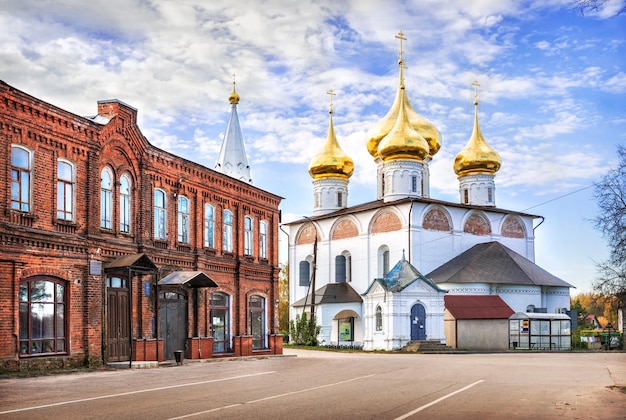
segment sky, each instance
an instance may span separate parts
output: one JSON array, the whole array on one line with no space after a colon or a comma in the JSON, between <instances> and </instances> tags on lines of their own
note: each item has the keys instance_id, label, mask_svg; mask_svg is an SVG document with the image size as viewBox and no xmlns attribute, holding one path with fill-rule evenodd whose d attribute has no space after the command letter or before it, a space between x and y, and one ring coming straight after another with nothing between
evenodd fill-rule
<instances>
[{"instance_id":1,"label":"sky","mask_svg":"<svg viewBox=\"0 0 626 420\"><path fill-rule=\"evenodd\" d=\"M284 223L313 213L313 190L307 164L324 143L328 126L329 89L333 89L333 122L340 146L355 162L355 172L349 181L349 206L376 200L376 166L365 145L366 132L389 110L397 90L399 41L394 36L402 30L407 95L416 111L438 127L444 143L430 165L432 198L459 203L458 181L451 166L473 131L473 80L479 81L479 121L484 138L502 157L502 166L496 177L496 207L544 216L535 223L535 263L576 287L571 294L590 291L597 274L595 264L608 258L607 244L591 223L598 211L593 198L593 186L617 161L617 144L626 144L626 15L614 16L625 0L610 0L602 10L583 13L573 8L573 0L325 0L305 1L283 0L0 0L0 81L77 115L94 116L98 100L118 99L138 109L138 125L152 145L214 169L230 112L229 98L234 74L240 99L238 111L254 185L285 198L280 206ZM286 238L281 238L281 263L287 263Z\"/></svg>"}]
</instances>

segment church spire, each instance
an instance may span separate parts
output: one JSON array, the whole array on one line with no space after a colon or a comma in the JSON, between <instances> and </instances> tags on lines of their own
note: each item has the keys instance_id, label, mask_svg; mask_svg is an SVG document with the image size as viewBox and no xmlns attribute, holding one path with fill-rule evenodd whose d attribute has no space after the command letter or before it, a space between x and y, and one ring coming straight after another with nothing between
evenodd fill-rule
<instances>
[{"instance_id":1,"label":"church spire","mask_svg":"<svg viewBox=\"0 0 626 420\"><path fill-rule=\"evenodd\" d=\"M215 169L220 172L237 179L248 183L252 183L250 171L244 146L243 138L237 112L237 104L239 103L240 97L235 88L236 84L235 75L233 75L233 89L228 98L231 105L231 111L229 120L224 137L219 156Z\"/></svg>"}]
</instances>

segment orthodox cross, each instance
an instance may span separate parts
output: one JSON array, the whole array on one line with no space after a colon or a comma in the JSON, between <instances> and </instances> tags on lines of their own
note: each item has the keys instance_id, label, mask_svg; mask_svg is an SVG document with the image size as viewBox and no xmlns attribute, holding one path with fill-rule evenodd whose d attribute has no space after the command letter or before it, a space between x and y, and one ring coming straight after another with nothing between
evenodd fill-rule
<instances>
[{"instance_id":1,"label":"orthodox cross","mask_svg":"<svg viewBox=\"0 0 626 420\"><path fill-rule=\"evenodd\" d=\"M405 42L407 39L404 35L402 31L401 31L394 37L400 40L400 51L399 53L400 61L403 61L403 54L402 43L403 39Z\"/></svg>"},{"instance_id":2,"label":"orthodox cross","mask_svg":"<svg viewBox=\"0 0 626 420\"><path fill-rule=\"evenodd\" d=\"M474 86L474 103L477 104L478 102L478 87L480 86L477 80L476 79L472 82L472 86Z\"/></svg>"},{"instance_id":3,"label":"orthodox cross","mask_svg":"<svg viewBox=\"0 0 626 420\"><path fill-rule=\"evenodd\" d=\"M330 104L329 113L332 114L333 112L333 96L337 96L336 95L332 89L329 89L327 92L327 93L330 97Z\"/></svg>"}]
</instances>

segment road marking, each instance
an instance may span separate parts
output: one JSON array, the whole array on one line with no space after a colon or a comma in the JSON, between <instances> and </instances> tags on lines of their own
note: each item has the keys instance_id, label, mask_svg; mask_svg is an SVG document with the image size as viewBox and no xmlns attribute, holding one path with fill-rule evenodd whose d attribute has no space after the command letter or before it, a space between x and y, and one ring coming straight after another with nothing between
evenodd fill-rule
<instances>
[{"instance_id":1,"label":"road marking","mask_svg":"<svg viewBox=\"0 0 626 420\"><path fill-rule=\"evenodd\" d=\"M456 391L452 392L437 399L412 411L401 416L396 418L395 420L402 420L407 418L423 410L444 400L454 395L464 391L484 381L482 379L469 385L463 388Z\"/></svg>"},{"instance_id":2,"label":"road marking","mask_svg":"<svg viewBox=\"0 0 626 420\"><path fill-rule=\"evenodd\" d=\"M208 410L171 418L168 420L176 420L188 418L203 415L214 412L248 404L252 404L260 402L302 393L325 388L335 386L371 377L376 375L372 374L346 380L314 387L275 395L262 398L241 403L232 404Z\"/></svg>"},{"instance_id":3,"label":"road marking","mask_svg":"<svg viewBox=\"0 0 626 420\"><path fill-rule=\"evenodd\" d=\"M277 371L269 371L267 372L263 372L236 376L190 383L166 386L141 390L127 392L100 396L80 399L61 402L17 409L2 411L0 411L0 415L52 407L72 404L103 399L112 398L150 392L172 389L218 382L230 380L246 378L274 373Z\"/></svg>"}]
</instances>

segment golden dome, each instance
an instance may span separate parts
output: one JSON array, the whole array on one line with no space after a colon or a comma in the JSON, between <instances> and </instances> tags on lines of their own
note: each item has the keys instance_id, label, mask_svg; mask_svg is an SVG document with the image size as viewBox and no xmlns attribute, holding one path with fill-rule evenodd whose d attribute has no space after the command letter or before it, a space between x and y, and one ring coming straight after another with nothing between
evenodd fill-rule
<instances>
[{"instance_id":1,"label":"golden dome","mask_svg":"<svg viewBox=\"0 0 626 420\"><path fill-rule=\"evenodd\" d=\"M407 106L404 100L406 94L401 94L397 117L394 125L387 135L382 138L377 148L377 154L385 161L399 159L417 159L422 160L429 155L429 144L420 133L416 131L408 118ZM405 90L402 85L401 90Z\"/></svg>"},{"instance_id":2,"label":"golden dome","mask_svg":"<svg viewBox=\"0 0 626 420\"><path fill-rule=\"evenodd\" d=\"M230 104L238 104L240 97L238 93L236 92L235 87L235 82L233 82L233 89L228 98Z\"/></svg>"},{"instance_id":3,"label":"golden dome","mask_svg":"<svg viewBox=\"0 0 626 420\"><path fill-rule=\"evenodd\" d=\"M331 103L329 128L326 141L322 149L318 154L314 156L309 165L308 169L309 173L313 179L318 179L330 177L338 177L347 179L354 173L354 165L353 160L344 153L339 144L335 135L332 118L332 103ZM332 91L329 91L329 94L333 95Z\"/></svg>"},{"instance_id":4,"label":"golden dome","mask_svg":"<svg viewBox=\"0 0 626 420\"><path fill-rule=\"evenodd\" d=\"M437 128L413 109L410 103L404 87L400 86L392 107L384 117L369 130L366 139L368 152L375 158L378 157L378 146L380 142L391 130L395 124L398 115L401 101L404 101L406 114L410 125L427 141L429 148L429 155L432 157L440 150L442 142L441 135Z\"/></svg>"},{"instance_id":5,"label":"golden dome","mask_svg":"<svg viewBox=\"0 0 626 420\"><path fill-rule=\"evenodd\" d=\"M391 108L385 116L369 130L366 139L367 148L369 153L375 158L379 157L378 148L379 144L384 137L389 133L396 123L402 101L404 103L405 111L410 125L427 141L429 149L428 155L432 157L438 152L442 145L441 135L437 128L414 110L409 101L404 84L404 66L402 46L402 41L405 39L402 32L395 36L400 40L399 79L399 85L396 97Z\"/></svg>"},{"instance_id":6,"label":"golden dome","mask_svg":"<svg viewBox=\"0 0 626 420\"><path fill-rule=\"evenodd\" d=\"M474 125L472 134L465 148L456 156L454 164L454 171L459 177L464 176L478 174L494 174L500 169L501 163L501 158L499 154L487 144L481 132L478 121L478 102L476 97L474 103L475 108ZM475 82L476 87L478 82Z\"/></svg>"}]
</instances>

